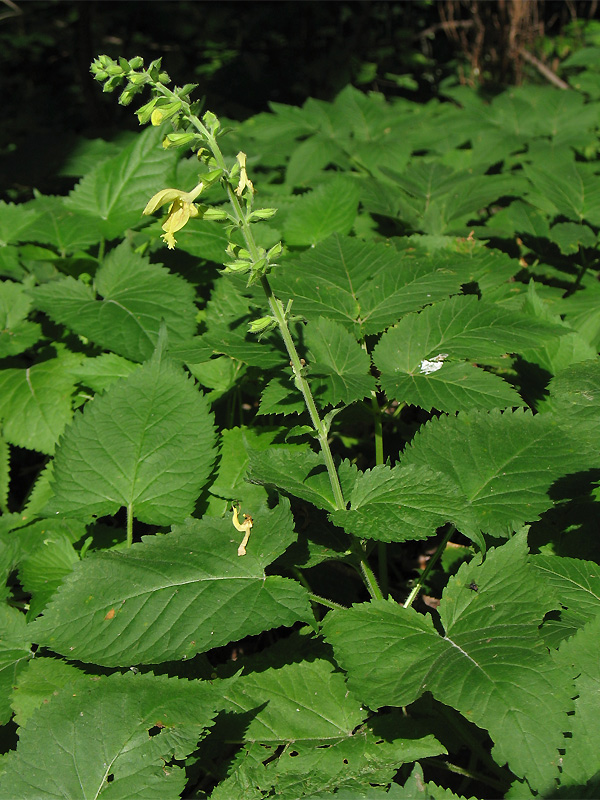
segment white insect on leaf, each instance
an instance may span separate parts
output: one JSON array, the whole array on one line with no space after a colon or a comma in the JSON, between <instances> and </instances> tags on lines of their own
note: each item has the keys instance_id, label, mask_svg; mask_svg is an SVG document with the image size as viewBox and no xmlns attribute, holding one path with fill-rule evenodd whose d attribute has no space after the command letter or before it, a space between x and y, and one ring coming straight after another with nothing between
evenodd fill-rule
<instances>
[{"instance_id":1,"label":"white insect on leaf","mask_svg":"<svg viewBox=\"0 0 600 800\"><path fill-rule=\"evenodd\" d=\"M425 359L421 361L420 366L420 372L427 375L432 373L438 371L443 365L444 360L448 357L448 353L442 353L429 360Z\"/></svg>"}]
</instances>

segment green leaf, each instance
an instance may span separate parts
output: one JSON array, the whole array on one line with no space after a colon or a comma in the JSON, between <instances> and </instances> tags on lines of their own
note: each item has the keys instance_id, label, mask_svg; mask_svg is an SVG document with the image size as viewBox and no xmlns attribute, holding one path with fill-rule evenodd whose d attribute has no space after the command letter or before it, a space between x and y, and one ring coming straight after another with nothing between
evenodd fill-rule
<instances>
[{"instance_id":1,"label":"green leaf","mask_svg":"<svg viewBox=\"0 0 600 800\"><path fill-rule=\"evenodd\" d=\"M277 576L265 576L265 567L289 544L292 520L288 505L281 505L270 511L264 506L250 510L255 521L246 556L239 557L236 551L241 538L230 519L192 519L166 536L145 537L126 551L105 551L79 562L55 595L43 616L31 624L34 638L70 658L107 666L123 666L186 659L196 654L281 625L289 626L300 620L309 621L313 618L306 590L294 581Z\"/></svg>"},{"instance_id":2,"label":"green leaf","mask_svg":"<svg viewBox=\"0 0 600 800\"><path fill-rule=\"evenodd\" d=\"M279 370L267 384L261 394L260 405L257 413L261 415L276 414L301 414L307 409L303 396L295 385L293 374L291 370ZM326 391L327 386L323 383L320 388L321 393ZM318 393L314 399L319 401Z\"/></svg>"},{"instance_id":3,"label":"green leaf","mask_svg":"<svg viewBox=\"0 0 600 800\"><path fill-rule=\"evenodd\" d=\"M55 534L49 532L38 550L24 559L19 568L19 577L24 590L32 596L28 613L29 620L35 618L43 609L63 580L71 571L79 557L67 535L61 533Z\"/></svg>"},{"instance_id":4,"label":"green leaf","mask_svg":"<svg viewBox=\"0 0 600 800\"><path fill-rule=\"evenodd\" d=\"M387 795L388 800L460 800L463 795L457 795L449 789L424 780L422 765L416 763L410 776L402 788L393 783ZM320 798L314 797L306 800L320 800ZM361 800L360 796L356 794L356 800ZM347 800L353 800L350 796Z\"/></svg>"},{"instance_id":5,"label":"green leaf","mask_svg":"<svg viewBox=\"0 0 600 800\"><path fill-rule=\"evenodd\" d=\"M8 497L10 481L10 447L2 435L0 435L0 509L3 515L8 514Z\"/></svg>"},{"instance_id":6,"label":"green leaf","mask_svg":"<svg viewBox=\"0 0 600 800\"><path fill-rule=\"evenodd\" d=\"M457 296L424 309L421 313L408 315L384 334L373 352L374 365L381 371L380 383L389 398L422 406L428 410L434 408L450 412L478 407L486 409L524 405L518 394L497 376L476 369L470 364L444 363L447 357L483 361L488 358L530 347L535 344L544 345L549 339L568 332L564 326L532 318L471 297Z\"/></svg>"},{"instance_id":7,"label":"green leaf","mask_svg":"<svg viewBox=\"0 0 600 800\"><path fill-rule=\"evenodd\" d=\"M436 235L451 232L462 232L462 228L470 217L477 217L481 209L503 196L519 196L526 183L516 176L507 174L485 175L473 175L472 170L456 171L435 160L427 163L416 159L402 174L383 168L382 172L394 183L396 212L393 216L397 216L414 230ZM376 203L371 209L376 212L380 211Z\"/></svg>"},{"instance_id":8,"label":"green leaf","mask_svg":"<svg viewBox=\"0 0 600 800\"><path fill-rule=\"evenodd\" d=\"M15 723L22 727L38 708L52 699L55 691L83 676L82 671L74 666L55 658L47 658L36 654L35 658L29 661L24 669L20 672L13 689L11 697L11 705L15 712L14 719Z\"/></svg>"},{"instance_id":9,"label":"green leaf","mask_svg":"<svg viewBox=\"0 0 600 800\"><path fill-rule=\"evenodd\" d=\"M161 319L165 321L171 342L175 345L192 337L196 328L193 286L159 265L151 263L131 250L125 241L110 253L96 274L95 289L103 299L97 299L93 288L70 277L48 283L33 290L36 307L44 311L55 321L66 325L77 334L87 337L100 346L134 361L143 361L151 355L157 342Z\"/></svg>"},{"instance_id":10,"label":"green leaf","mask_svg":"<svg viewBox=\"0 0 600 800\"><path fill-rule=\"evenodd\" d=\"M488 409L523 406L524 402L514 389L499 377L479 369L469 363L443 363L437 356L430 360L422 360L419 372L404 374L400 373L381 372L380 383L388 398L416 405L428 410L434 409L451 412L475 408ZM435 372L428 371L435 368Z\"/></svg>"},{"instance_id":11,"label":"green leaf","mask_svg":"<svg viewBox=\"0 0 600 800\"><path fill-rule=\"evenodd\" d=\"M492 754L499 764L507 763L515 775L526 776L533 789L551 789L558 774L559 754L571 704L569 676L555 664L539 636L538 627L546 610L553 608L527 564L526 537L516 537L510 542L489 552L483 565L480 558L461 566L456 576L450 579L439 607L442 636L429 618L389 601L374 601L345 610L329 612L322 626L327 640L332 644L337 660L348 673L349 686L371 707L409 705L428 690L441 702L456 709L475 724L488 730L495 746Z\"/></svg>"},{"instance_id":12,"label":"green leaf","mask_svg":"<svg viewBox=\"0 0 600 800\"><path fill-rule=\"evenodd\" d=\"M177 157L173 151L166 151L159 146L165 132L160 128L149 127L136 137L117 155L104 161L97 168L82 179L64 202L67 208L91 216L105 239L112 239L121 235L125 229L142 224L142 212L148 201L158 189L166 187Z\"/></svg>"},{"instance_id":13,"label":"green leaf","mask_svg":"<svg viewBox=\"0 0 600 800\"><path fill-rule=\"evenodd\" d=\"M260 428L236 427L222 430L220 439L219 458L217 474L209 489L211 494L229 500L241 500L243 505L247 503L258 504L266 500L266 492L264 487L250 483L245 479L249 462L249 452L254 451L265 451L278 446L273 444L273 438L282 432L279 428L270 429Z\"/></svg>"},{"instance_id":14,"label":"green leaf","mask_svg":"<svg viewBox=\"0 0 600 800\"><path fill-rule=\"evenodd\" d=\"M457 296L425 308L421 313L408 315L384 335L374 352L374 360L380 371L391 373L402 370L407 373L420 372L423 359L430 359L443 352L455 358L483 361L487 358L519 351L524 348L543 344L549 337L562 336L565 332L564 326L553 324L479 300L473 296Z\"/></svg>"},{"instance_id":15,"label":"green leaf","mask_svg":"<svg viewBox=\"0 0 600 800\"><path fill-rule=\"evenodd\" d=\"M338 146L330 139L319 135L315 135L303 141L292 151L286 170L286 183L291 189L295 187L308 187L314 179L334 158L339 152Z\"/></svg>"},{"instance_id":16,"label":"green leaf","mask_svg":"<svg viewBox=\"0 0 600 800\"><path fill-rule=\"evenodd\" d=\"M600 660L598 656L598 643L600 639L600 612L597 604L595 616L568 641L560 647L559 662L564 665L565 669L577 676L575 682L575 715L571 718L569 729L572 736L565 741L565 754L561 762L562 769L561 786L581 786L594 777L600 770L600 740L597 721L600 714Z\"/></svg>"},{"instance_id":17,"label":"green leaf","mask_svg":"<svg viewBox=\"0 0 600 800\"><path fill-rule=\"evenodd\" d=\"M103 238L100 229L101 225L94 221L88 214L77 211L69 207L66 198L39 195L27 204L27 208L36 212L36 216L26 230L24 234L28 240L43 244L49 244L55 247L61 254L72 253L98 243Z\"/></svg>"},{"instance_id":18,"label":"green leaf","mask_svg":"<svg viewBox=\"0 0 600 800\"><path fill-rule=\"evenodd\" d=\"M549 395L548 405L556 419L561 421L569 436L578 438L583 453L587 453L588 463L580 465L583 470L597 465L596 453L600 447L600 416L598 412L598 402L600 398L600 359L596 359L573 364L559 373L549 384Z\"/></svg>"},{"instance_id":19,"label":"green leaf","mask_svg":"<svg viewBox=\"0 0 600 800\"><path fill-rule=\"evenodd\" d=\"M314 245L334 233L347 234L351 230L357 211L359 195L358 187L354 182L343 177L335 177L306 196L298 197L288 215L284 225L285 242L291 246Z\"/></svg>"},{"instance_id":20,"label":"green leaf","mask_svg":"<svg viewBox=\"0 0 600 800\"><path fill-rule=\"evenodd\" d=\"M274 486L312 503L319 508L334 511L336 508L329 476L321 455L314 452L306 445L288 445L284 447L274 448L262 452L250 451L250 460L248 474L250 480ZM342 462L338 471L343 490L350 489L354 484L357 470L347 462Z\"/></svg>"},{"instance_id":21,"label":"green leaf","mask_svg":"<svg viewBox=\"0 0 600 800\"><path fill-rule=\"evenodd\" d=\"M350 737L354 729L363 721L365 714L357 698L349 694L345 679L332 662L313 656L309 659L273 668L264 668L259 671L245 673L229 688L226 681L222 693L227 711L245 716L253 709L258 709L243 732L243 741L280 744L306 741L315 744L318 739L323 744ZM293 638L288 643L288 648L293 646Z\"/></svg>"},{"instance_id":22,"label":"green leaf","mask_svg":"<svg viewBox=\"0 0 600 800\"><path fill-rule=\"evenodd\" d=\"M186 782L185 770L171 763L172 759L184 760L207 731L215 714L216 699L209 685L159 676L128 673L101 677L91 676L76 682L61 691L31 717L19 732L19 745L4 763L4 771L0 779L0 799L14 800L15 796L43 800L68 797L72 800L84 800L101 795L113 798L163 798L167 800L179 798Z\"/></svg>"},{"instance_id":23,"label":"green leaf","mask_svg":"<svg viewBox=\"0 0 600 800\"><path fill-rule=\"evenodd\" d=\"M534 190L529 196L528 200L546 211L553 207L557 214L579 222L585 220L595 226L600 225L600 188L595 174L572 160L561 157L556 163L542 167L524 164L524 171Z\"/></svg>"},{"instance_id":24,"label":"green leaf","mask_svg":"<svg viewBox=\"0 0 600 800\"><path fill-rule=\"evenodd\" d=\"M598 422L598 407L600 400L600 360L596 359L574 364L563 371L553 378L549 385L549 389L553 408L557 414L576 419L578 423L591 423Z\"/></svg>"},{"instance_id":25,"label":"green leaf","mask_svg":"<svg viewBox=\"0 0 600 800\"><path fill-rule=\"evenodd\" d=\"M549 591L561 608L560 619L546 619L542 632L547 642L556 646L564 639L572 636L587 623L594 619L600 612L600 568L596 563L573 558L540 555L532 556L532 565L546 582Z\"/></svg>"},{"instance_id":26,"label":"green leaf","mask_svg":"<svg viewBox=\"0 0 600 800\"><path fill-rule=\"evenodd\" d=\"M53 509L75 517L115 514L121 507L131 508L138 520L164 526L183 519L192 512L195 501L211 470L215 454L213 421L207 402L188 378L164 358L158 349L152 360L126 378L112 384L106 392L84 408L65 432L56 455L53 480L55 498L52 502Z\"/></svg>"},{"instance_id":27,"label":"green leaf","mask_svg":"<svg viewBox=\"0 0 600 800\"><path fill-rule=\"evenodd\" d=\"M310 741L299 737L278 750L275 744L246 745L241 754L246 757L239 761L239 766L228 779L222 782L212 796L213 800L237 796L240 788L247 780L263 792L273 792L283 800L294 800L316 790L330 790L326 797L346 797L346 787L387 785L403 763L445 753L445 748L429 735L413 720L402 719L399 713L380 716L351 736L320 738L313 736ZM294 711L305 711L298 707L289 710L291 719ZM368 797L362 793L351 797Z\"/></svg>"},{"instance_id":28,"label":"green leaf","mask_svg":"<svg viewBox=\"0 0 600 800\"><path fill-rule=\"evenodd\" d=\"M238 787L249 780L264 793L275 792L278 797L294 800L318 789L338 790L359 781L371 784L390 782L401 764L420 758L444 753L445 749L418 721L405 719L397 712L381 715L361 725L366 715L356 698L349 692L343 676L330 661L328 648L300 632L277 644L256 658L251 658L244 662L244 673L231 687L226 680L220 689L229 714L223 735L229 741L246 743L241 759L236 759L227 779L221 783L213 796L214 800L233 796Z\"/></svg>"},{"instance_id":29,"label":"green leaf","mask_svg":"<svg viewBox=\"0 0 600 800\"><path fill-rule=\"evenodd\" d=\"M558 245L562 254L567 255L572 255L577 253L582 247L587 248L594 247L597 242L597 237L590 227L584 224L579 224L571 222L562 222L552 226L549 233L549 238Z\"/></svg>"},{"instance_id":30,"label":"green leaf","mask_svg":"<svg viewBox=\"0 0 600 800\"><path fill-rule=\"evenodd\" d=\"M582 458L580 443L564 431L551 415L532 415L526 411L488 412L473 411L469 413L460 412L456 417L442 417L432 420L419 431L405 452L402 465L414 464L427 466L452 478L466 497L479 529L497 536L506 536L509 532L537 519L542 512L551 507L552 501L547 492L556 478L581 468Z\"/></svg>"},{"instance_id":31,"label":"green leaf","mask_svg":"<svg viewBox=\"0 0 600 800\"><path fill-rule=\"evenodd\" d=\"M510 237L528 235L541 238L549 238L550 232L547 216L533 206L521 200L515 200L507 207L499 210L490 217L484 229L492 234L509 235Z\"/></svg>"},{"instance_id":32,"label":"green leaf","mask_svg":"<svg viewBox=\"0 0 600 800\"><path fill-rule=\"evenodd\" d=\"M329 319L320 317L306 325L303 331L308 352L309 374L308 376L311 388L322 405L348 405L371 394L376 388L375 379L370 373L370 360L368 354L356 341L355 337L344 328L341 324Z\"/></svg>"},{"instance_id":33,"label":"green leaf","mask_svg":"<svg viewBox=\"0 0 600 800\"><path fill-rule=\"evenodd\" d=\"M59 438L72 416L71 397L74 387L74 379L70 371L78 365L81 359L78 355L63 351L59 356L33 365L25 369L10 368L0 371L0 417L3 421L3 436L10 444L39 451L51 455Z\"/></svg>"},{"instance_id":34,"label":"green leaf","mask_svg":"<svg viewBox=\"0 0 600 800\"><path fill-rule=\"evenodd\" d=\"M31 298L27 296L22 285L2 280L0 284L0 358L16 355L30 348L37 342L41 335L41 328L39 324L26 321L32 304Z\"/></svg>"},{"instance_id":35,"label":"green leaf","mask_svg":"<svg viewBox=\"0 0 600 800\"><path fill-rule=\"evenodd\" d=\"M10 694L18 676L32 656L31 645L32 639L26 622L25 615L20 611L8 605L3 601L0 605L0 724L5 725L12 715L12 709L10 703Z\"/></svg>"},{"instance_id":36,"label":"green leaf","mask_svg":"<svg viewBox=\"0 0 600 800\"><path fill-rule=\"evenodd\" d=\"M549 339L544 345L522 350L521 354L523 359L531 364L536 364L540 366L551 374L555 374L575 363L586 361L596 358L596 350L577 332L567 327L565 334L559 338ZM535 287L535 283L531 279L523 304L523 311L532 317L537 319L564 325L555 307L551 303L543 301Z\"/></svg>"},{"instance_id":37,"label":"green leaf","mask_svg":"<svg viewBox=\"0 0 600 800\"><path fill-rule=\"evenodd\" d=\"M25 232L30 225L36 218L37 212L31 209L27 209L20 205L0 201L0 251L8 244L27 240Z\"/></svg>"},{"instance_id":38,"label":"green leaf","mask_svg":"<svg viewBox=\"0 0 600 800\"><path fill-rule=\"evenodd\" d=\"M540 96L538 107L539 117L543 126L544 134L550 134L555 147L581 146L594 141L598 122L598 108L596 104L590 103L585 103L585 99L580 92L558 91L544 87L545 91ZM561 68L565 66L566 62L562 62Z\"/></svg>"},{"instance_id":39,"label":"green leaf","mask_svg":"<svg viewBox=\"0 0 600 800\"><path fill-rule=\"evenodd\" d=\"M105 391L110 385L120 378L125 378L141 366L113 353L105 353L94 358L87 358L71 372L78 383L80 383L98 393Z\"/></svg>"},{"instance_id":40,"label":"green leaf","mask_svg":"<svg viewBox=\"0 0 600 800\"><path fill-rule=\"evenodd\" d=\"M226 250L229 240L224 226L218 222L194 219L183 229L177 233L177 248L195 257L221 264L229 260ZM157 236L162 232L157 224L156 229Z\"/></svg>"},{"instance_id":41,"label":"green leaf","mask_svg":"<svg viewBox=\"0 0 600 800\"><path fill-rule=\"evenodd\" d=\"M361 338L365 335L380 332L406 314L438 301L459 290L462 283L468 280L468 259L456 259L454 264L439 268L434 257L416 258L411 254L402 253L384 244L365 243L355 239L334 236L295 259L287 260L284 268L275 272L272 283L276 296L293 299L293 312L311 318L323 316L343 324Z\"/></svg>"},{"instance_id":42,"label":"green leaf","mask_svg":"<svg viewBox=\"0 0 600 800\"><path fill-rule=\"evenodd\" d=\"M333 522L356 536L389 542L424 539L435 534L437 528L451 520L458 528L473 529L473 523L469 518L468 503L451 478L424 466L397 466L393 468L381 465L357 475L355 484L349 496L351 505L349 510L335 511L329 515Z\"/></svg>"}]
</instances>

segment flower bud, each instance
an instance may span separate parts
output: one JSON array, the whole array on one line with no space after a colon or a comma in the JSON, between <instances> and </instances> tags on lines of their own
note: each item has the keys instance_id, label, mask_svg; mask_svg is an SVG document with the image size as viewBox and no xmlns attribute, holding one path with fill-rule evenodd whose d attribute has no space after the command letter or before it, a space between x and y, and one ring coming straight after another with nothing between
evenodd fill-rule
<instances>
[{"instance_id":1,"label":"flower bud","mask_svg":"<svg viewBox=\"0 0 600 800\"><path fill-rule=\"evenodd\" d=\"M236 260L236 261L228 263L224 265L225 269L224 272L229 273L235 273L242 274L251 270L251 263L245 260Z\"/></svg>"},{"instance_id":2,"label":"flower bud","mask_svg":"<svg viewBox=\"0 0 600 800\"><path fill-rule=\"evenodd\" d=\"M103 90L106 93L111 92L120 85L123 81L123 75L116 75L118 76L113 76L108 79L104 85Z\"/></svg>"},{"instance_id":3,"label":"flower bud","mask_svg":"<svg viewBox=\"0 0 600 800\"><path fill-rule=\"evenodd\" d=\"M150 76L153 81L157 81L159 78L161 63L162 59L160 58L150 63L147 70Z\"/></svg>"},{"instance_id":4,"label":"flower bud","mask_svg":"<svg viewBox=\"0 0 600 800\"><path fill-rule=\"evenodd\" d=\"M143 87L134 85L132 83L128 82L124 90L121 94L118 102L122 105L129 105L135 95L139 94L142 90Z\"/></svg>"},{"instance_id":5,"label":"flower bud","mask_svg":"<svg viewBox=\"0 0 600 800\"><path fill-rule=\"evenodd\" d=\"M143 58L139 56L135 57L129 61L130 68L133 70L139 69L143 67L143 62L144 64Z\"/></svg>"},{"instance_id":6,"label":"flower bud","mask_svg":"<svg viewBox=\"0 0 600 800\"><path fill-rule=\"evenodd\" d=\"M253 321L249 322L249 331L252 333L264 333L275 328L277 323L273 317L269 316L265 316Z\"/></svg>"},{"instance_id":7,"label":"flower bud","mask_svg":"<svg viewBox=\"0 0 600 800\"><path fill-rule=\"evenodd\" d=\"M110 64L106 67L106 72L111 76L119 76L123 75L123 71L122 67L114 63Z\"/></svg>"},{"instance_id":8,"label":"flower bud","mask_svg":"<svg viewBox=\"0 0 600 800\"><path fill-rule=\"evenodd\" d=\"M267 261L265 258L261 258L252 265L252 270L253 274L262 274L267 266Z\"/></svg>"},{"instance_id":9,"label":"flower bud","mask_svg":"<svg viewBox=\"0 0 600 800\"><path fill-rule=\"evenodd\" d=\"M213 221L228 221L231 219L229 214L225 210L218 208L207 208L203 213L202 217L206 220Z\"/></svg>"},{"instance_id":10,"label":"flower bud","mask_svg":"<svg viewBox=\"0 0 600 800\"><path fill-rule=\"evenodd\" d=\"M208 111L203 115L202 120L206 127L214 134L220 127L220 122L214 113Z\"/></svg>"},{"instance_id":11,"label":"flower bud","mask_svg":"<svg viewBox=\"0 0 600 800\"><path fill-rule=\"evenodd\" d=\"M223 173L223 169L219 168L211 171L200 176L205 184L207 186L211 185L222 177Z\"/></svg>"},{"instance_id":12,"label":"flower bud","mask_svg":"<svg viewBox=\"0 0 600 800\"><path fill-rule=\"evenodd\" d=\"M162 144L164 149L188 146L190 144L196 139L196 135L193 133L178 132L180 133L173 133L167 134Z\"/></svg>"},{"instance_id":13,"label":"flower bud","mask_svg":"<svg viewBox=\"0 0 600 800\"><path fill-rule=\"evenodd\" d=\"M264 208L262 209L258 209L252 212L249 216L247 221L251 223L254 222L267 220L273 217L277 213L277 209L271 208Z\"/></svg>"},{"instance_id":14,"label":"flower bud","mask_svg":"<svg viewBox=\"0 0 600 800\"><path fill-rule=\"evenodd\" d=\"M185 84L181 89L176 91L179 97L185 97L189 95L192 91L198 87L198 84Z\"/></svg>"},{"instance_id":15,"label":"flower bud","mask_svg":"<svg viewBox=\"0 0 600 800\"><path fill-rule=\"evenodd\" d=\"M133 72L129 74L128 79L132 84L137 85L142 85L148 82L148 76L143 74Z\"/></svg>"},{"instance_id":16,"label":"flower bud","mask_svg":"<svg viewBox=\"0 0 600 800\"><path fill-rule=\"evenodd\" d=\"M279 256L283 253L283 246L281 242L279 242L268 250L267 257L269 260L273 258L277 258Z\"/></svg>"},{"instance_id":17,"label":"flower bud","mask_svg":"<svg viewBox=\"0 0 600 800\"><path fill-rule=\"evenodd\" d=\"M152 113L151 116L151 123L154 127L160 125L163 121L172 117L180 111L182 107L182 103L179 101L174 101L158 105Z\"/></svg>"},{"instance_id":18,"label":"flower bud","mask_svg":"<svg viewBox=\"0 0 600 800\"><path fill-rule=\"evenodd\" d=\"M155 108L155 106L158 98L154 98L149 102L141 107L135 112L138 118L140 124L146 124L150 119L152 113Z\"/></svg>"}]
</instances>

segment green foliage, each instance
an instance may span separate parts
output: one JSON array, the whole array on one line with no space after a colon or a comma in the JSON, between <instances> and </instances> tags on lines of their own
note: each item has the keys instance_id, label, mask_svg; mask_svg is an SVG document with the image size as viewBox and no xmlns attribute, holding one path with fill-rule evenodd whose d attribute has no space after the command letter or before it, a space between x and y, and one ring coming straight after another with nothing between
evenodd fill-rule
<instances>
[{"instance_id":1,"label":"green foliage","mask_svg":"<svg viewBox=\"0 0 600 800\"><path fill-rule=\"evenodd\" d=\"M19 733L0 761L0 798L262 798L594 797L598 770L600 555L597 538L600 462L598 101L573 92L525 86L485 100L458 87L447 91L453 102L391 101L347 87L330 103L310 99L301 109L277 104L227 131L210 111L198 118L191 85L172 88L160 63L99 57L92 70L105 89L119 88L121 104L139 100L138 116L150 129L113 145L82 141L69 168L86 173L68 197L37 195L25 205L0 204L0 565L3 577L0 622L0 718Z\"/></svg>"}]
</instances>

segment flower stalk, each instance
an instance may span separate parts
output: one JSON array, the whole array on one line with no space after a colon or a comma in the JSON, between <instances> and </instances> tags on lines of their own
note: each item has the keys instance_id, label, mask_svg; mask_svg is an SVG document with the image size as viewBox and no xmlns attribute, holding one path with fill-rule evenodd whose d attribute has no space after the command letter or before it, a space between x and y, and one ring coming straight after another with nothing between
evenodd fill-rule
<instances>
[{"instance_id":1,"label":"flower stalk","mask_svg":"<svg viewBox=\"0 0 600 800\"><path fill-rule=\"evenodd\" d=\"M328 439L328 427L321 418L288 324L289 311L274 294L267 275L284 249L280 242L267 251L257 245L251 226L255 222L269 218L276 213L276 209L253 209L255 189L248 175L246 154L240 151L233 166L229 167L218 144L218 136L223 134L219 120L212 112L206 112L200 120L188 97L195 85L168 88L169 76L161 70L160 58L143 70L143 61L138 57L129 61L121 58L118 63L106 56L99 56L92 64L91 70L97 80L104 82L104 91L109 91L126 82L119 101L126 105L147 83L151 88L154 97L136 112L140 123L159 125L169 118L175 130L163 140L163 147L189 146L209 168L209 172L200 176L200 181L190 193L170 188L161 190L150 199L143 213L150 214L169 203L167 218L162 226L164 232L161 237L171 250L176 246L175 234L192 219L200 217L222 221L241 232L245 248L230 242L227 251L232 260L225 265L224 273L247 274L248 284L261 283L269 306L270 315L250 324L250 329L259 334L278 326L289 357L296 385L302 393L330 480L335 508L341 511L347 507ZM194 202L203 190L218 179L226 190L230 206L230 214L219 208L198 207ZM381 598L382 594L367 560L364 548L358 540L353 540L352 551L366 587L373 598Z\"/></svg>"}]
</instances>

